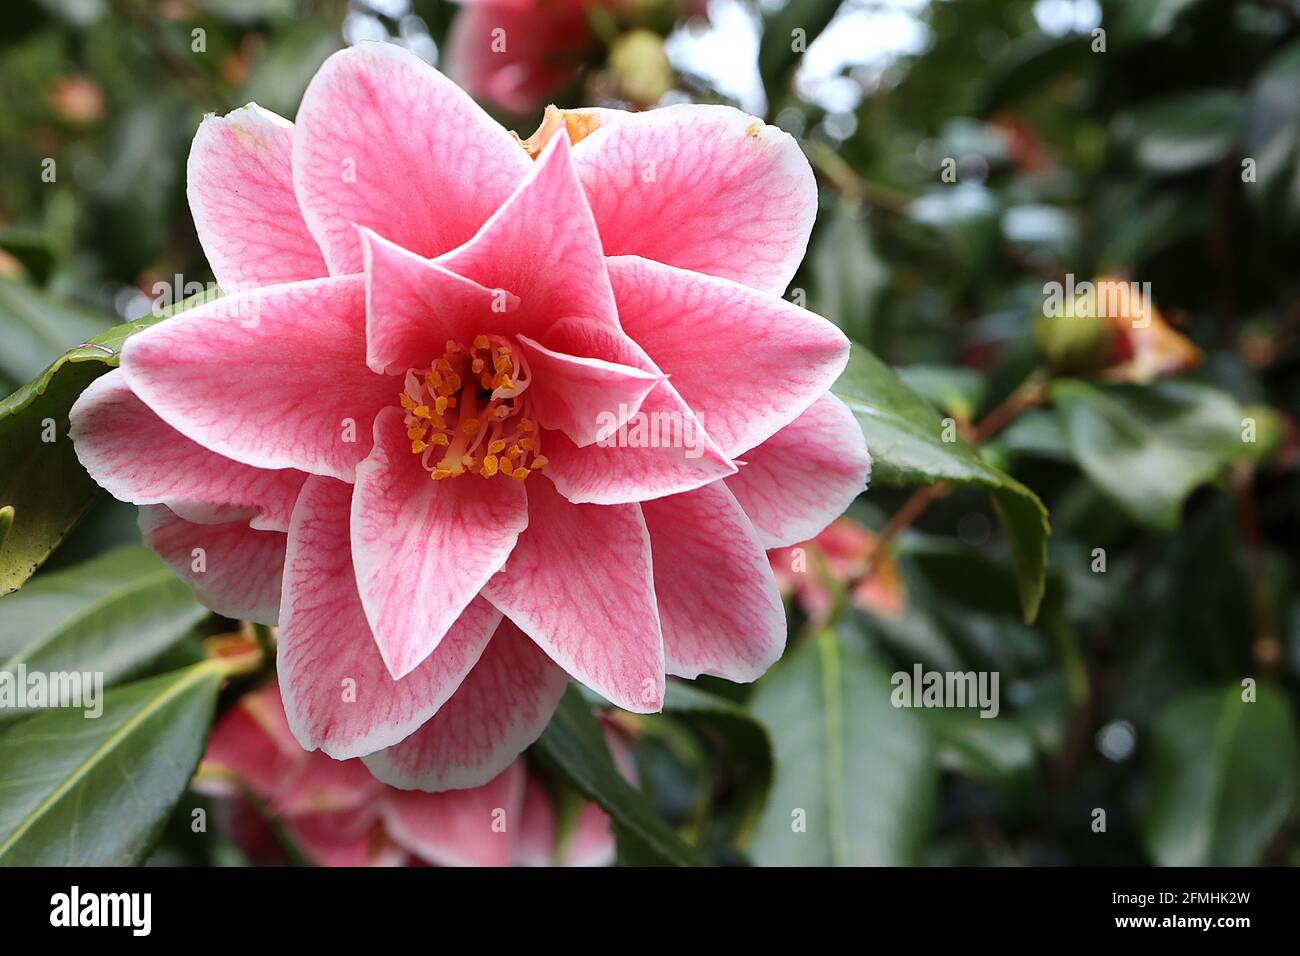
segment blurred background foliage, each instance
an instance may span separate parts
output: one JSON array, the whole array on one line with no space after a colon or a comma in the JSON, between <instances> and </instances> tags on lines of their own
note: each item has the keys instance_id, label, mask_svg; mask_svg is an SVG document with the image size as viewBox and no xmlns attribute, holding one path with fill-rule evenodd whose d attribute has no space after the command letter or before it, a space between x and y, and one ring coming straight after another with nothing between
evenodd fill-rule
<instances>
[{"instance_id":1,"label":"blurred background foliage","mask_svg":"<svg viewBox=\"0 0 1300 956\"><path fill-rule=\"evenodd\" d=\"M954 429L981 449L970 457L1030 487L1050 511L1049 567L1040 612L1027 624L994 500L958 480L920 491L878 443L875 483L836 531L802 552L812 563L801 582L785 553L773 560L793 594L791 644L784 661L752 689L705 680L705 698L679 687L663 718L631 719L644 791L667 820L716 862L993 864L1300 863L1296 713L1300 675L1300 436L1300 4L1294 0L722 0L682 7L666 0L631 0L586 11L595 40L551 99L561 105L734 102L797 136L819 176L822 207L805 264L790 292L885 362ZM211 281L185 202L185 156L201 115L254 101L290 117L319 62L349 41L387 38L438 64L457 7L439 0L9 0L0 40L0 392L20 387L65 350L149 309L163 284ZM0 662L41 625L74 663L114 646L110 681L157 674L198 658L196 639L222 626L146 570L118 590L96 586L133 565L96 556L135 541L134 509L102 498L24 592L0 603ZM971 711L892 708L888 675L919 663L928 669L998 671L1002 712L988 721ZM1150 297L1111 324L1043 314L1048 282L1112 276L1149 284ZM156 861L231 862L238 852L173 820ZM39 614L42 594L64 594L68 613L123 592L123 612L90 634ZM503 114L496 115L527 136L541 116ZM807 832L792 830L794 811L806 810ZM1155 333L1134 329L1139 310Z\"/></svg>"}]
</instances>

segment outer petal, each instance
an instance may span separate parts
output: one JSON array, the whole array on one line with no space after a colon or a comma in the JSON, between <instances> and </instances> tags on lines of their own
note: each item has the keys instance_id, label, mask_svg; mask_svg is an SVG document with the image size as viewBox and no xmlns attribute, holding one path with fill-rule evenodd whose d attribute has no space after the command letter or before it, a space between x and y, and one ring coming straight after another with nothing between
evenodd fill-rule
<instances>
[{"instance_id":1,"label":"outer petal","mask_svg":"<svg viewBox=\"0 0 1300 956\"><path fill-rule=\"evenodd\" d=\"M427 863L440 866L508 866L511 860L511 847L520 819L525 773L522 761L515 761L494 779L481 787L437 793L424 793L416 791L389 791L385 796L382 813L388 831L394 840Z\"/></svg>"},{"instance_id":2,"label":"outer petal","mask_svg":"<svg viewBox=\"0 0 1300 956\"><path fill-rule=\"evenodd\" d=\"M407 369L425 367L445 349L448 340L466 343L502 321L501 317L518 308L518 298L504 289L488 289L384 239L369 229L360 230L365 260L367 304L367 361L372 371L400 374Z\"/></svg>"},{"instance_id":3,"label":"outer petal","mask_svg":"<svg viewBox=\"0 0 1300 956\"><path fill-rule=\"evenodd\" d=\"M758 532L760 543L767 549L786 546L813 538L846 509L867 484L871 464L862 433L851 411L837 398L829 394L822 397L792 423L743 456L747 464L726 482Z\"/></svg>"},{"instance_id":4,"label":"outer petal","mask_svg":"<svg viewBox=\"0 0 1300 956\"><path fill-rule=\"evenodd\" d=\"M287 531L290 513L306 475L293 469L272 470L258 469L227 459L189 440L165 423L132 393L121 370L114 370L91 383L70 410L71 434L79 460L96 482L118 498L138 505L163 504L182 517L199 523L215 523L249 518L254 528Z\"/></svg>"},{"instance_id":5,"label":"outer petal","mask_svg":"<svg viewBox=\"0 0 1300 956\"><path fill-rule=\"evenodd\" d=\"M305 94L297 116L293 153L294 186L307 225L319 244L332 274L354 273L363 267L355 225L375 227L398 245L430 258L466 242L530 171L531 162L514 139L453 83L396 43L363 43L333 55L320 67Z\"/></svg>"},{"instance_id":6,"label":"outer petal","mask_svg":"<svg viewBox=\"0 0 1300 956\"><path fill-rule=\"evenodd\" d=\"M126 340L121 363L131 389L168 424L199 444L222 455L262 469L292 468L351 481L356 464L369 453L373 417L382 406L394 404L401 385L369 371L365 364L363 281L361 275L269 287L220 299L162 322ZM232 387L232 369L237 371L241 385Z\"/></svg>"},{"instance_id":7,"label":"outer petal","mask_svg":"<svg viewBox=\"0 0 1300 956\"><path fill-rule=\"evenodd\" d=\"M641 505L651 541L656 590L663 631L667 672L690 679L706 673L743 683L758 679L782 654L786 638L786 617L771 566L752 526L723 481L689 492Z\"/></svg>"},{"instance_id":8,"label":"outer petal","mask_svg":"<svg viewBox=\"0 0 1300 956\"><path fill-rule=\"evenodd\" d=\"M816 212L817 194L812 170L792 137L752 116L725 106L677 105L632 115L594 131L574 148L574 156L608 255L639 255L671 265L732 279L763 291L782 294L804 255Z\"/></svg>"},{"instance_id":9,"label":"outer petal","mask_svg":"<svg viewBox=\"0 0 1300 956\"><path fill-rule=\"evenodd\" d=\"M577 316L616 330L618 319L602 252L601 239L573 165L567 136L555 136L543 150L532 173L468 243L438 259L438 263L487 287L508 289L520 298L520 309L511 316L510 328L546 342L545 331L559 319Z\"/></svg>"},{"instance_id":10,"label":"outer petal","mask_svg":"<svg viewBox=\"0 0 1300 956\"><path fill-rule=\"evenodd\" d=\"M228 293L243 288L316 278L327 274L324 260L302 217L293 189L291 163L293 123L252 103L221 117L207 116L195 135L187 165L187 195L200 242L220 286Z\"/></svg>"},{"instance_id":11,"label":"outer petal","mask_svg":"<svg viewBox=\"0 0 1300 956\"><path fill-rule=\"evenodd\" d=\"M663 376L655 372L594 358L589 358L553 351L525 336L518 336L535 379L530 391L542 428L562 430L579 447L590 445L599 438L613 433L639 411L643 401Z\"/></svg>"},{"instance_id":12,"label":"outer petal","mask_svg":"<svg viewBox=\"0 0 1300 956\"><path fill-rule=\"evenodd\" d=\"M375 422L374 450L357 469L357 481L351 505L351 546L361 600L384 663L395 680L404 677L429 656L486 582L500 570L528 522L526 493L521 483L504 478L486 479L471 474L434 482L411 451L401 408L389 408L380 413Z\"/></svg>"},{"instance_id":13,"label":"outer petal","mask_svg":"<svg viewBox=\"0 0 1300 956\"><path fill-rule=\"evenodd\" d=\"M218 524L197 524L181 519L164 506L150 505L141 508L139 518L140 529L147 544L162 557L169 567L191 587L200 602L225 616L272 625L279 619L281 578L285 560L286 537L282 532L253 530L242 520Z\"/></svg>"},{"instance_id":14,"label":"outer petal","mask_svg":"<svg viewBox=\"0 0 1300 956\"><path fill-rule=\"evenodd\" d=\"M433 655L401 681L392 680L369 630L356 588L347 533L351 488L334 480L312 477L305 485L293 515L289 534L277 666L288 722L300 744L308 749L320 748L337 759L359 756L397 743L427 721L448 700L480 656L501 616L482 601L472 602Z\"/></svg>"},{"instance_id":15,"label":"outer petal","mask_svg":"<svg viewBox=\"0 0 1300 956\"><path fill-rule=\"evenodd\" d=\"M850 343L841 331L825 319L780 299L732 282L634 257L620 257L607 260L624 329L670 377L673 384L729 458L755 446L795 418L832 385L847 364Z\"/></svg>"},{"instance_id":16,"label":"outer petal","mask_svg":"<svg viewBox=\"0 0 1300 956\"><path fill-rule=\"evenodd\" d=\"M363 758L376 777L394 787L430 791L479 787L496 777L527 747L541 735L568 683L564 674L511 622L503 620L483 655L449 701L424 726L397 745Z\"/></svg>"},{"instance_id":17,"label":"outer petal","mask_svg":"<svg viewBox=\"0 0 1300 956\"><path fill-rule=\"evenodd\" d=\"M661 709L664 689L664 654L654 590L648 534L638 506L572 505L546 483L535 479L529 483L529 525L502 571L482 592L572 676L621 708L637 712L652 712Z\"/></svg>"}]
</instances>

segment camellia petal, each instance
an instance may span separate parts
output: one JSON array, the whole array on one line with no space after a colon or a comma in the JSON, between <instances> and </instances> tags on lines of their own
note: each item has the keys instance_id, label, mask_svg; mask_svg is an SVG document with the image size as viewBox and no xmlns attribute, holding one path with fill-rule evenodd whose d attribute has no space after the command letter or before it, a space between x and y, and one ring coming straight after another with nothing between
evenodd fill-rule
<instances>
[{"instance_id":1,"label":"camellia petal","mask_svg":"<svg viewBox=\"0 0 1300 956\"><path fill-rule=\"evenodd\" d=\"M301 214L293 188L291 158L294 127L289 121L252 103L221 117L205 117L194 138L187 166L187 197L200 241L219 286L228 293L254 287L321 277L327 274L324 259Z\"/></svg>"},{"instance_id":2,"label":"camellia petal","mask_svg":"<svg viewBox=\"0 0 1300 956\"><path fill-rule=\"evenodd\" d=\"M139 523L144 540L194 591L200 602L227 617L242 618L269 625L277 624L287 536L282 532L254 530L243 520L214 524L197 524L180 518L163 505L150 505L140 509Z\"/></svg>"},{"instance_id":3,"label":"camellia petal","mask_svg":"<svg viewBox=\"0 0 1300 956\"><path fill-rule=\"evenodd\" d=\"M121 361L130 389L167 423L198 444L246 464L265 469L292 468L352 481L355 465L370 452L372 422L379 409L394 402L394 380L373 373L365 366L364 285L361 275L268 287L219 299L148 328L127 340ZM229 383L232 368L249 384L233 389Z\"/></svg>"},{"instance_id":4,"label":"camellia petal","mask_svg":"<svg viewBox=\"0 0 1300 956\"><path fill-rule=\"evenodd\" d=\"M692 679L706 673L742 683L756 680L782 655L786 637L786 615L769 561L749 520L723 481L694 491L644 503L642 509L653 551L655 584L663 633L667 672Z\"/></svg>"},{"instance_id":5,"label":"camellia petal","mask_svg":"<svg viewBox=\"0 0 1300 956\"><path fill-rule=\"evenodd\" d=\"M114 370L91 383L70 410L71 434L79 460L95 480L117 498L139 505L163 504L187 521L215 523L244 519L257 529L286 531L292 508L306 475L293 469L270 470L254 468L221 456L188 439L166 424L132 393L121 370Z\"/></svg>"},{"instance_id":6,"label":"camellia petal","mask_svg":"<svg viewBox=\"0 0 1300 956\"><path fill-rule=\"evenodd\" d=\"M472 475L461 480L433 481L411 453L401 409L389 407L376 418L374 451L357 469L357 482L351 504L352 557L362 604L386 666L394 679L403 678L428 657L487 581L500 570L528 522L526 493L521 482L491 482Z\"/></svg>"},{"instance_id":7,"label":"camellia petal","mask_svg":"<svg viewBox=\"0 0 1300 956\"><path fill-rule=\"evenodd\" d=\"M735 280L765 292L783 293L803 257L816 213L817 191L811 168L792 136L732 107L682 104L634 114L596 130L574 147L574 157L608 256L638 255L671 265Z\"/></svg>"},{"instance_id":8,"label":"camellia petal","mask_svg":"<svg viewBox=\"0 0 1300 956\"><path fill-rule=\"evenodd\" d=\"M362 269L362 253L356 225L372 227L400 246L427 257L435 257L469 240L531 170L532 164L508 132L490 118L468 95L409 51L396 44L366 42L332 55L321 67L307 89L297 115L293 153L293 183L307 225L318 242L332 274L356 273Z\"/></svg>"},{"instance_id":9,"label":"camellia petal","mask_svg":"<svg viewBox=\"0 0 1300 956\"><path fill-rule=\"evenodd\" d=\"M522 762L517 760L492 780L481 787L436 793L423 793L416 791L389 791L382 802L383 817L389 833L402 847L434 866L506 866L510 864L512 842L521 819L526 773Z\"/></svg>"},{"instance_id":10,"label":"camellia petal","mask_svg":"<svg viewBox=\"0 0 1300 956\"><path fill-rule=\"evenodd\" d=\"M624 329L671 378L672 384L728 456L737 457L788 424L831 386L847 364L850 343L840 330L826 320L774 296L759 293L737 283L635 257L620 257L607 260Z\"/></svg>"},{"instance_id":11,"label":"camellia petal","mask_svg":"<svg viewBox=\"0 0 1300 956\"><path fill-rule=\"evenodd\" d=\"M440 643L437 651L399 682L390 676L369 629L355 583L348 534L351 488L335 480L313 477L306 482L291 522L285 568L283 606L278 648L277 667L288 723L305 749L322 749L336 760L359 756L396 744L425 723L449 699L481 655L501 616L483 601L475 599Z\"/></svg>"},{"instance_id":12,"label":"camellia petal","mask_svg":"<svg viewBox=\"0 0 1300 956\"><path fill-rule=\"evenodd\" d=\"M502 572L489 582L483 593L573 677L623 709L645 713L661 709L664 689L664 654L654 590L649 541L638 505L607 506L573 505L543 481L529 484L529 530L521 538Z\"/></svg>"},{"instance_id":13,"label":"camellia petal","mask_svg":"<svg viewBox=\"0 0 1300 956\"><path fill-rule=\"evenodd\" d=\"M391 786L432 792L481 786L501 773L528 746L542 734L567 685L567 677L512 623L504 619L477 663L455 693L428 723L398 744L363 758L373 775Z\"/></svg>"},{"instance_id":14,"label":"camellia petal","mask_svg":"<svg viewBox=\"0 0 1300 956\"><path fill-rule=\"evenodd\" d=\"M815 537L865 489L870 473L870 457L863 441L861 429L848 407L835 396L824 395L797 419L760 445L744 454L745 467L725 481L753 524L765 549L787 546Z\"/></svg>"}]
</instances>

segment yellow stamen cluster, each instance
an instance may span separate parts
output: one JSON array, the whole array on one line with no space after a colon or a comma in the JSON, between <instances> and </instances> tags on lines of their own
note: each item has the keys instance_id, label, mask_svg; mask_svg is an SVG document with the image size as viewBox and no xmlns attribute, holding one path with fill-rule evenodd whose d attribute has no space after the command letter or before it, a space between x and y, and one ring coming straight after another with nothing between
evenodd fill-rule
<instances>
[{"instance_id":1,"label":"yellow stamen cluster","mask_svg":"<svg viewBox=\"0 0 1300 956\"><path fill-rule=\"evenodd\" d=\"M541 451L541 435L534 420L527 417L523 395L531 382L531 374L524 356L500 335L478 335L469 346L448 340L444 355L427 368L408 370L399 401L405 412L404 422L412 453L420 457L422 467L436 480L472 473L488 479L500 475L520 481L548 463Z\"/></svg>"}]
</instances>

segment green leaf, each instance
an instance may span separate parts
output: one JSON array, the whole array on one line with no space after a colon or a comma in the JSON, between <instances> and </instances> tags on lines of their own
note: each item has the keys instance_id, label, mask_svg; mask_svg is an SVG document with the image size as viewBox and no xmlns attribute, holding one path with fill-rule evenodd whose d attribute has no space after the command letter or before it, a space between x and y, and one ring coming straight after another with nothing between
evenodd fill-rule
<instances>
[{"instance_id":1,"label":"green leaf","mask_svg":"<svg viewBox=\"0 0 1300 956\"><path fill-rule=\"evenodd\" d=\"M662 865L705 865L706 861L699 852L687 844L657 815L646 797L630 786L617 771L596 719L580 691L571 685L533 751L581 793L601 806L613 818L620 841L630 840L634 845L631 855L641 862L652 862Z\"/></svg>"},{"instance_id":2,"label":"green leaf","mask_svg":"<svg viewBox=\"0 0 1300 956\"><path fill-rule=\"evenodd\" d=\"M166 317L205 301L209 297L204 293L131 323L114 326L86 343L63 354L33 380L0 402L0 505L14 508L12 529L0 544L0 597L20 587L78 523L102 492L80 465L69 437L68 411L90 382L117 365L121 347L128 337Z\"/></svg>"},{"instance_id":3,"label":"green leaf","mask_svg":"<svg viewBox=\"0 0 1300 956\"><path fill-rule=\"evenodd\" d=\"M1008 538L1017 569L1017 584L1025 620L1035 619L1045 585L1049 528L1046 509L1031 490L986 462L975 448L955 434L953 442L944 441L945 426L936 411L901 381L897 374L864 349L854 346L847 369L831 390L853 410L865 435L873 460L873 481L885 485L910 486L943 480L987 488Z\"/></svg>"},{"instance_id":4,"label":"green leaf","mask_svg":"<svg viewBox=\"0 0 1300 956\"><path fill-rule=\"evenodd\" d=\"M694 726L705 736L718 736L723 742L737 787L742 793L743 807L739 815L741 819L737 828L741 834L748 832L757 819L767 798L773 775L772 745L766 729L751 713L729 700L699 689L695 685L671 680L667 686L663 712L667 715L681 717Z\"/></svg>"},{"instance_id":5,"label":"green leaf","mask_svg":"<svg viewBox=\"0 0 1300 956\"><path fill-rule=\"evenodd\" d=\"M1157 173L1175 175L1208 165L1220 159L1236 145L1242 125L1243 105L1241 97L1232 91L1217 89L1204 92L1187 93L1145 105L1116 119L1116 135L1133 145L1137 161L1145 168Z\"/></svg>"},{"instance_id":6,"label":"green leaf","mask_svg":"<svg viewBox=\"0 0 1300 956\"><path fill-rule=\"evenodd\" d=\"M1052 396L1071 455L1089 478L1133 519L1163 532L1177 528L1183 503L1195 488L1214 479L1241 451L1242 410L1232 398L1220 390L1199 383L1168 381L1146 386L1119 386L1103 389L1077 380L1054 382Z\"/></svg>"},{"instance_id":7,"label":"green leaf","mask_svg":"<svg viewBox=\"0 0 1300 956\"><path fill-rule=\"evenodd\" d=\"M776 782L749 854L760 865L807 866L848 865L908 865L917 863L933 817L938 781L934 755L925 727L914 712L892 706L889 675L861 649L828 631L803 645L757 688L751 709L770 731L775 749Z\"/></svg>"},{"instance_id":8,"label":"green leaf","mask_svg":"<svg viewBox=\"0 0 1300 956\"><path fill-rule=\"evenodd\" d=\"M24 283L0 277L0 339L5 343L0 355L0 374L18 382L24 382L39 374L51 361L69 349L80 345L116 324L113 318L52 297Z\"/></svg>"},{"instance_id":9,"label":"green leaf","mask_svg":"<svg viewBox=\"0 0 1300 956\"><path fill-rule=\"evenodd\" d=\"M877 299L890 280L888 265L876 254L868 229L857 204L840 203L818 234L810 262L815 293L811 301L813 310L837 325L851 339L869 345L873 342Z\"/></svg>"},{"instance_id":10,"label":"green leaf","mask_svg":"<svg viewBox=\"0 0 1300 956\"><path fill-rule=\"evenodd\" d=\"M790 0L784 4L765 13L758 58L758 68L767 93L770 112L776 111L803 54L834 17L840 7L841 0Z\"/></svg>"},{"instance_id":11,"label":"green leaf","mask_svg":"<svg viewBox=\"0 0 1300 956\"><path fill-rule=\"evenodd\" d=\"M1256 702L1242 701L1243 689L1235 684L1225 689L1190 692L1172 701L1153 727L1152 789L1140 832L1155 863L1166 866L1239 866L1255 864L1279 827L1287 820L1295 804L1300 772L1295 720L1285 696L1269 686L1259 688Z\"/></svg>"},{"instance_id":12,"label":"green leaf","mask_svg":"<svg viewBox=\"0 0 1300 956\"><path fill-rule=\"evenodd\" d=\"M146 857L201 757L224 669L219 663L207 662L112 690L103 695L103 715L89 720L81 710L52 710L22 721L0 736L0 865L35 866L61 865L98 866L137 864Z\"/></svg>"},{"instance_id":13,"label":"green leaf","mask_svg":"<svg viewBox=\"0 0 1300 956\"><path fill-rule=\"evenodd\" d=\"M99 671L109 686L133 674L187 634L208 612L194 600L188 587L152 552L141 546L125 546L65 570L45 574L18 593L0 599L0 671L14 672L21 663L29 671ZM17 715L0 705L0 721Z\"/></svg>"}]
</instances>

